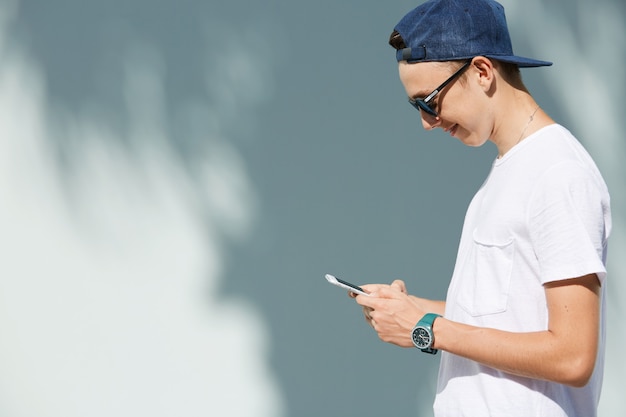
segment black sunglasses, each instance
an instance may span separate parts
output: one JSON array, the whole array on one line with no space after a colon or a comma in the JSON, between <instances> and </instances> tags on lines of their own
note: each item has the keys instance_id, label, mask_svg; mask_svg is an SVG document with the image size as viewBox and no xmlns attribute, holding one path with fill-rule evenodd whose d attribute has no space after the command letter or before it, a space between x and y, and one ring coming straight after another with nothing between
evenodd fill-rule
<instances>
[{"instance_id":1,"label":"black sunglasses","mask_svg":"<svg viewBox=\"0 0 626 417\"><path fill-rule=\"evenodd\" d=\"M453 74L438 87L423 99L415 99L409 98L408 100L410 104L414 106L418 110L422 110L428 114L437 118L438 114L429 104L437 95L440 91L456 78L461 75L464 70L469 66L472 61L471 59L464 64Z\"/></svg>"}]
</instances>

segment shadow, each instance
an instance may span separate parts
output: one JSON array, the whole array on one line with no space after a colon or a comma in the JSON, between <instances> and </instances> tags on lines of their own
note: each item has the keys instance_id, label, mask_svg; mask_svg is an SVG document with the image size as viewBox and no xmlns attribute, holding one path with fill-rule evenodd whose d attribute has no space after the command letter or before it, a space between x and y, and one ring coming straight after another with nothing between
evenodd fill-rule
<instances>
[{"instance_id":1,"label":"shadow","mask_svg":"<svg viewBox=\"0 0 626 417\"><path fill-rule=\"evenodd\" d=\"M117 70L117 78L105 80L113 101L87 92L92 66L101 59L98 32L98 6L75 22L70 12L54 23L61 26L60 38L48 38L45 25L24 33L24 23L36 23L47 7L31 9L25 1L18 10L2 4L0 84L0 107L5 116L0 126L2 228L1 244L7 255L0 268L1 320L4 342L0 348L0 414L9 416L36 415L59 416L110 415L187 415L278 416L286 412L276 377L266 363L271 346L264 318L250 301L220 295L228 242L245 240L255 218L255 198L243 160L229 140L223 115L260 104L240 105L254 96L243 81L268 75L251 72L253 56L236 53L218 57L228 64L203 72L205 92L176 101L169 98L167 76L171 64L161 53L160 45L116 33L117 56L105 66ZM206 92L216 85L229 90L230 107L213 108ZM18 33L28 34L34 55L19 40ZM79 61L64 55L66 46L84 59ZM45 19L57 17L62 4L57 4ZM70 69L62 79L55 78L55 69ZM81 2L75 2L75 14L85 11ZM76 43L92 53L78 54ZM233 79L230 65L242 73ZM255 350L249 350L249 337L254 340ZM72 70L84 77L72 79Z\"/></svg>"}]
</instances>

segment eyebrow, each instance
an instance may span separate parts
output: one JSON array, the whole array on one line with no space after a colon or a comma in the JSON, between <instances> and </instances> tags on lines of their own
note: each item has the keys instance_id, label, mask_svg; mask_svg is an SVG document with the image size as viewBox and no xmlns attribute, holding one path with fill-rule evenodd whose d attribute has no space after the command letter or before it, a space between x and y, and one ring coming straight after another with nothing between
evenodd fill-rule
<instances>
[{"instance_id":1,"label":"eyebrow","mask_svg":"<svg viewBox=\"0 0 626 417\"><path fill-rule=\"evenodd\" d=\"M434 90L430 90L426 91L427 90L422 90L411 96L408 97L414 100L417 99L422 99L424 98Z\"/></svg>"},{"instance_id":2,"label":"eyebrow","mask_svg":"<svg viewBox=\"0 0 626 417\"><path fill-rule=\"evenodd\" d=\"M424 99L429 95L436 91L437 89L441 90L441 86L437 86L427 90L423 89L418 91L414 94L415 95L408 97L414 100L417 99Z\"/></svg>"}]
</instances>

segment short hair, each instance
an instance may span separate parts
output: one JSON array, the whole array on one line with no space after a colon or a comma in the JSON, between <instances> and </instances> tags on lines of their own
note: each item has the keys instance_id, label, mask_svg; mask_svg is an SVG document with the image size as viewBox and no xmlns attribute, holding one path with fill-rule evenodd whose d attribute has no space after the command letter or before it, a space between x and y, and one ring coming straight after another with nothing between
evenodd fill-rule
<instances>
[{"instance_id":1,"label":"short hair","mask_svg":"<svg viewBox=\"0 0 626 417\"><path fill-rule=\"evenodd\" d=\"M391 34L389 38L389 45L391 45L394 49L399 50L406 48L406 45L403 38L397 30L394 30Z\"/></svg>"}]
</instances>

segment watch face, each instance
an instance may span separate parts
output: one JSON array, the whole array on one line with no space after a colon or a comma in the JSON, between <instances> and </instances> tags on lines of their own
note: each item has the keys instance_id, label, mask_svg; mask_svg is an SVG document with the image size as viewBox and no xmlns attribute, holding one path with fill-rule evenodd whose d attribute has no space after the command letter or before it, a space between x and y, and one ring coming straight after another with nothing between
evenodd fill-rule
<instances>
[{"instance_id":1,"label":"watch face","mask_svg":"<svg viewBox=\"0 0 626 417\"><path fill-rule=\"evenodd\" d=\"M415 346L421 349L429 348L432 343L432 338L430 332L426 328L419 326L421 327L416 327L413 331L412 336L413 342Z\"/></svg>"}]
</instances>

